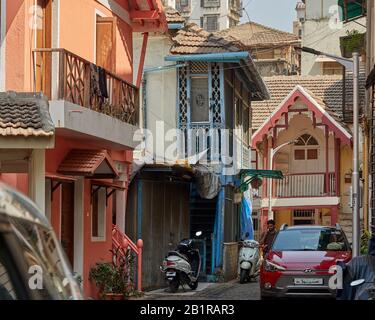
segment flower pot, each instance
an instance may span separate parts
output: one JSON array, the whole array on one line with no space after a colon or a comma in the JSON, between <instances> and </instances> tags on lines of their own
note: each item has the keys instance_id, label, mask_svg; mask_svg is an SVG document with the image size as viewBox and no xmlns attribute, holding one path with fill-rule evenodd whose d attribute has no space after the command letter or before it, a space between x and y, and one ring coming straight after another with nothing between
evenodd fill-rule
<instances>
[{"instance_id":1,"label":"flower pot","mask_svg":"<svg viewBox=\"0 0 375 320\"><path fill-rule=\"evenodd\" d=\"M105 295L104 293L105 300L124 300L124 295L119 293L106 293Z\"/></svg>"}]
</instances>

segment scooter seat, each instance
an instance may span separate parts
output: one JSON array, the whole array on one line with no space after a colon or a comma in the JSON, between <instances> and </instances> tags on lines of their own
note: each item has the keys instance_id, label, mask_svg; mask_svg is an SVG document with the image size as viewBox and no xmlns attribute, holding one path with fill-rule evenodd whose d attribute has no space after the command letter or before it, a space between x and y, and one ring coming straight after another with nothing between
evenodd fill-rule
<instances>
[{"instance_id":1,"label":"scooter seat","mask_svg":"<svg viewBox=\"0 0 375 320\"><path fill-rule=\"evenodd\" d=\"M185 255L177 251L171 251L168 253L168 257L169 256L175 255L178 256L187 261L189 261L188 257Z\"/></svg>"}]
</instances>

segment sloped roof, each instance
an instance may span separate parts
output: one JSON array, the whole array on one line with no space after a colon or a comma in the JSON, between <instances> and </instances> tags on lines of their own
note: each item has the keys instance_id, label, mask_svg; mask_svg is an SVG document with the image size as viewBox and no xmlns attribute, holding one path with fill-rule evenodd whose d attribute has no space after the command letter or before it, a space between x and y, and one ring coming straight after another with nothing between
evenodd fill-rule
<instances>
[{"instance_id":1,"label":"sloped roof","mask_svg":"<svg viewBox=\"0 0 375 320\"><path fill-rule=\"evenodd\" d=\"M323 101L326 106L342 120L343 118L343 112L342 108L343 104L343 85L342 76L326 75L328 76L283 76L265 77L264 80L270 92L271 100L252 102L253 116L252 123L253 129L258 129L261 125L279 105L292 90L298 85L311 92L315 99ZM346 88L347 92L352 92L352 81L346 81ZM346 106L349 110L352 105L352 101L350 99L346 99ZM364 97L361 93L360 98L360 105L364 107Z\"/></svg>"},{"instance_id":2,"label":"sloped roof","mask_svg":"<svg viewBox=\"0 0 375 320\"><path fill-rule=\"evenodd\" d=\"M243 44L237 41L225 39L217 35L208 32L199 27L196 24L192 23L187 25L177 32L176 36L172 38L172 46L169 52L173 55L190 55L199 54L230 53L243 52ZM249 81L254 100L261 100L269 98L269 92L253 62L252 58L248 55L248 57L240 60L239 64L242 70Z\"/></svg>"},{"instance_id":3,"label":"sloped roof","mask_svg":"<svg viewBox=\"0 0 375 320\"><path fill-rule=\"evenodd\" d=\"M185 23L185 18L175 9L171 7L166 7L165 9L166 19L168 24L173 23Z\"/></svg>"},{"instance_id":4,"label":"sloped roof","mask_svg":"<svg viewBox=\"0 0 375 320\"><path fill-rule=\"evenodd\" d=\"M298 98L306 105L309 110L314 112L319 118L320 116L322 122L330 127L345 144L350 144L351 140L351 131L342 121L335 111L331 110L324 100L310 91L297 84L283 99L275 109L270 116L265 119L258 129L254 133L252 139L253 148L255 147L257 142L261 141L264 134L266 134L282 116L284 113L288 112L288 110Z\"/></svg>"},{"instance_id":5,"label":"sloped roof","mask_svg":"<svg viewBox=\"0 0 375 320\"><path fill-rule=\"evenodd\" d=\"M227 40L220 36L210 33L199 27L196 24L192 23L187 25L182 29L177 32L176 36L172 38L173 42L172 47L170 51L172 54L194 54L217 53L239 52L242 51L240 47L235 45L233 40Z\"/></svg>"},{"instance_id":6,"label":"sloped roof","mask_svg":"<svg viewBox=\"0 0 375 320\"><path fill-rule=\"evenodd\" d=\"M300 44L301 42L299 38L294 34L276 29L262 25L258 23L252 22L241 24L221 31L217 33L219 35L223 37L227 37L235 39L240 41L249 48L253 48L274 46L278 46L281 44L289 45L290 44Z\"/></svg>"},{"instance_id":7,"label":"sloped roof","mask_svg":"<svg viewBox=\"0 0 375 320\"><path fill-rule=\"evenodd\" d=\"M0 135L5 136L42 137L54 136L54 126L48 110L48 101L42 94L8 92L0 93Z\"/></svg>"},{"instance_id":8,"label":"sloped roof","mask_svg":"<svg viewBox=\"0 0 375 320\"><path fill-rule=\"evenodd\" d=\"M76 176L98 177L109 178L114 178L118 177L118 173L112 160L106 150L73 149L67 155L64 159L59 166L58 171L60 173Z\"/></svg>"}]
</instances>

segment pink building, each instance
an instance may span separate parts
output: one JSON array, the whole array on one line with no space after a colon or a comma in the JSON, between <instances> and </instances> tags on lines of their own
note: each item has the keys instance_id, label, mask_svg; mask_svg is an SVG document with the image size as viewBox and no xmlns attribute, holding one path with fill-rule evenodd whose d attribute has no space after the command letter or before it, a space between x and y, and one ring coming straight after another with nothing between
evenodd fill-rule
<instances>
[{"instance_id":1,"label":"pink building","mask_svg":"<svg viewBox=\"0 0 375 320\"><path fill-rule=\"evenodd\" d=\"M143 69L143 61L149 31L166 31L165 15L159 0L89 0L85 1L63 0L2 0L0 15L0 92L15 91L0 94L0 131L1 135L0 164L0 179L27 193L47 215L60 239L75 272L82 276L86 296L96 297L96 288L88 279L89 270L97 262L111 260L112 236L112 223L116 223L120 230L124 231L128 180L131 172L132 152L136 144L133 140L133 136L138 127L138 108L139 85ZM139 70L133 71L133 54L132 41L134 32L143 32L142 55L139 62ZM133 72L137 72L137 82L132 84ZM41 91L43 95L33 95Z\"/></svg>"}]
</instances>

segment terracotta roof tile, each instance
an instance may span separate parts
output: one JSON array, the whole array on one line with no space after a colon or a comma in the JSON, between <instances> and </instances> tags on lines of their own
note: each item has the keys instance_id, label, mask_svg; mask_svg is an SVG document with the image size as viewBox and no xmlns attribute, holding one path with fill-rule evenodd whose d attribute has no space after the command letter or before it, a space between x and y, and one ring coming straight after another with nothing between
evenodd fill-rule
<instances>
[{"instance_id":1,"label":"terracotta roof tile","mask_svg":"<svg viewBox=\"0 0 375 320\"><path fill-rule=\"evenodd\" d=\"M118 175L117 171L111 159L106 150L100 150L78 149L72 149L61 163L57 171L60 173L76 176L86 176L95 177L102 174L95 172L105 160L113 173L105 173L106 177L111 178L117 177Z\"/></svg>"},{"instance_id":2,"label":"terracotta roof tile","mask_svg":"<svg viewBox=\"0 0 375 320\"><path fill-rule=\"evenodd\" d=\"M34 136L54 136L54 127L48 109L48 102L46 98L40 94L8 92L0 93L0 135L5 136L23 136L27 137Z\"/></svg>"},{"instance_id":3,"label":"terracotta roof tile","mask_svg":"<svg viewBox=\"0 0 375 320\"><path fill-rule=\"evenodd\" d=\"M166 7L165 10L166 17L167 23L185 23L185 18L181 16L181 14L175 9L171 7Z\"/></svg>"},{"instance_id":4,"label":"terracotta roof tile","mask_svg":"<svg viewBox=\"0 0 375 320\"><path fill-rule=\"evenodd\" d=\"M189 24L182 29L178 31L176 35L173 39L173 44L171 50L171 54L192 54L211 53L215 53L236 52L241 51L240 47L233 41L228 40L218 35L213 34L206 31L202 29L195 24Z\"/></svg>"},{"instance_id":5,"label":"terracotta roof tile","mask_svg":"<svg viewBox=\"0 0 375 320\"><path fill-rule=\"evenodd\" d=\"M258 23L252 22L241 24L218 32L219 35L223 37L230 37L240 41L246 46L250 49L253 48L271 46L276 46L282 44L300 44L300 39L295 35L291 33L279 30L262 25Z\"/></svg>"},{"instance_id":6,"label":"terracotta roof tile","mask_svg":"<svg viewBox=\"0 0 375 320\"><path fill-rule=\"evenodd\" d=\"M277 76L273 77L265 77L264 79L272 98L269 100L253 102L252 105L253 112L252 125L253 129L258 129L263 123L293 89L298 85L311 92L314 98L325 104L334 115L342 121L344 117L342 108L343 102L343 85L342 76ZM360 105L363 107L365 103L365 91L361 89L360 100ZM346 83L346 91L351 93L352 89L352 81L348 80ZM346 107L349 111L352 107L352 100L347 98L346 99ZM360 79L360 88L364 87L364 74L361 74ZM345 96L350 96L350 93L349 93Z\"/></svg>"}]
</instances>

